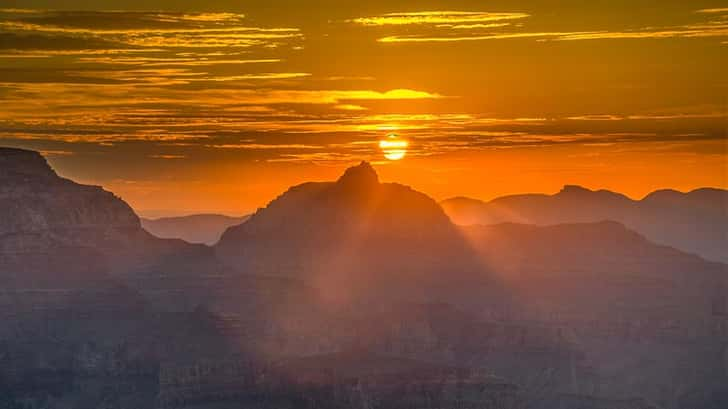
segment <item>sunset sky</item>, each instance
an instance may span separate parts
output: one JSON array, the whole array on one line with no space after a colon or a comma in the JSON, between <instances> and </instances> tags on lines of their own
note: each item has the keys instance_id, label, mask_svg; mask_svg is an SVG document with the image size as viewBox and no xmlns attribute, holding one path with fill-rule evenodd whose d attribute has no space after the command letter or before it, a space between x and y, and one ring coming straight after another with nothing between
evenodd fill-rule
<instances>
[{"instance_id":1,"label":"sunset sky","mask_svg":"<svg viewBox=\"0 0 728 409\"><path fill-rule=\"evenodd\" d=\"M657 188L728 187L728 4L724 1L356 1L117 0L99 1L0 1L0 145L41 150L61 175L86 183L99 184L121 196L145 216L200 212L247 213L265 204L294 183L335 178L346 167L365 159L373 162L383 180L405 183L440 200L458 194L484 199L512 193L558 191L564 183L617 190L637 199ZM391 132L408 145L401 160L387 160L379 145Z\"/></svg>"}]
</instances>

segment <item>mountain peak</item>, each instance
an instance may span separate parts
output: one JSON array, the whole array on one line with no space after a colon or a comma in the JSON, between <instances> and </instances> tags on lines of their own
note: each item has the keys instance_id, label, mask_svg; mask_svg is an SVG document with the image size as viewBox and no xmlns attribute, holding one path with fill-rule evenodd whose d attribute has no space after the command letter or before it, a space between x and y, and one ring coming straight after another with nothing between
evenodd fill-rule
<instances>
[{"instance_id":1,"label":"mountain peak","mask_svg":"<svg viewBox=\"0 0 728 409\"><path fill-rule=\"evenodd\" d=\"M305 183L289 189L241 225L229 227L215 247L219 257L229 265L248 274L269 274L268 266L275 266L276 276L305 277L314 281L342 280L344 276L354 281L351 285L363 291L372 274L380 274L382 279L406 282L405 276L415 274L430 277L448 277L454 265L468 264L470 255L467 245L461 242L460 235L437 203L429 197L406 186L394 183L380 183L376 172L368 162L363 162L350 168L335 182ZM349 291L326 285L325 292L332 291L343 294ZM340 287L352 289L342 283Z\"/></svg>"},{"instance_id":2,"label":"mountain peak","mask_svg":"<svg viewBox=\"0 0 728 409\"><path fill-rule=\"evenodd\" d=\"M370 163L366 161L363 161L358 165L348 168L344 173L337 181L337 185L357 186L366 187L378 185L379 183L378 175Z\"/></svg>"},{"instance_id":3,"label":"mountain peak","mask_svg":"<svg viewBox=\"0 0 728 409\"><path fill-rule=\"evenodd\" d=\"M44 157L39 153L35 151L14 148L0 147L0 178L6 178L25 177L29 176L36 177L56 177L55 173L48 164Z\"/></svg>"},{"instance_id":4,"label":"mountain peak","mask_svg":"<svg viewBox=\"0 0 728 409\"><path fill-rule=\"evenodd\" d=\"M578 185L572 185L568 184L563 186L559 193L562 194L581 194L585 193L592 192L592 191L582 186Z\"/></svg>"}]
</instances>

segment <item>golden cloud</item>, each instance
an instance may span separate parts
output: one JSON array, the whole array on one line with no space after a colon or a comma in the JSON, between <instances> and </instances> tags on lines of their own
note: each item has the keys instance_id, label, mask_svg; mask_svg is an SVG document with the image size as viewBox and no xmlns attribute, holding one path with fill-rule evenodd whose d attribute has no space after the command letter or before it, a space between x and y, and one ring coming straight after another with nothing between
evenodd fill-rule
<instances>
[{"instance_id":1,"label":"golden cloud","mask_svg":"<svg viewBox=\"0 0 728 409\"><path fill-rule=\"evenodd\" d=\"M241 14L229 13L190 13L101 11L95 12L70 12L48 11L35 13L28 16L4 13L0 12L0 31L13 33L49 36L65 36L85 40L94 40L134 47L190 48L227 47L240 47L245 48L257 46L265 47L281 45L279 43L302 38L299 28L277 27L257 27L244 24L245 16ZM102 24L108 20L116 21L113 25Z\"/></svg>"},{"instance_id":2,"label":"golden cloud","mask_svg":"<svg viewBox=\"0 0 728 409\"><path fill-rule=\"evenodd\" d=\"M383 43L441 43L509 39L534 38L540 41L554 40L565 41L608 39L683 38L716 37L728 37L728 21L721 19L699 23L674 26L613 30L561 31L518 31L522 28L512 26L510 21L529 17L529 14L516 12L504 13L440 11L433 12L391 13L373 17L360 18L351 21L368 26L387 26L418 25L423 27L418 29L408 29L406 34L397 34L381 37L377 41ZM728 9L722 8L697 10L703 14L719 14L726 13Z\"/></svg>"},{"instance_id":3,"label":"golden cloud","mask_svg":"<svg viewBox=\"0 0 728 409\"><path fill-rule=\"evenodd\" d=\"M429 24L448 24L467 23L471 24L506 20L521 19L530 16L526 13L496 12L447 11L424 11L422 12L388 13L379 16L359 18L350 21L360 24L373 26L394 25Z\"/></svg>"}]
</instances>

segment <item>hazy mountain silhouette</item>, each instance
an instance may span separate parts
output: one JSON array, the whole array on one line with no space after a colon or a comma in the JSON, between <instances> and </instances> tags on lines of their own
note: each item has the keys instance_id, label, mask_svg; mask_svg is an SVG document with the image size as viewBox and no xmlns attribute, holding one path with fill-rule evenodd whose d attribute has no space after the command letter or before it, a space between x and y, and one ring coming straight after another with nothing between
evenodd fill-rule
<instances>
[{"instance_id":1,"label":"hazy mountain silhouette","mask_svg":"<svg viewBox=\"0 0 728 409\"><path fill-rule=\"evenodd\" d=\"M657 245L616 222L602 222L544 226L505 224L463 227L464 234L475 247L483 262L499 273L518 301L524 319L558 329L579 355L575 377L555 377L566 383L553 389L620 400L640 396L663 407L719 407L728 400L728 391L725 387L727 323L728 303L728 266L665 246ZM517 357L499 360L490 365L501 377L527 384ZM553 402L562 398L544 397L544 408L559 407ZM663 391L668 389L681 390L670 399ZM587 400L567 407L591 407ZM692 374L678 381L669 374ZM532 356L525 365L533 370L536 359Z\"/></svg>"},{"instance_id":2,"label":"hazy mountain silhouette","mask_svg":"<svg viewBox=\"0 0 728 409\"><path fill-rule=\"evenodd\" d=\"M118 275L171 260L184 264L185 259L212 256L211 250L203 246L188 244L180 240L161 240L143 230L138 217L126 203L101 187L82 185L58 176L38 152L0 147L0 221L0 280L8 286L70 281L82 282L86 280L102 279L107 275Z\"/></svg>"},{"instance_id":3,"label":"hazy mountain silhouette","mask_svg":"<svg viewBox=\"0 0 728 409\"><path fill-rule=\"evenodd\" d=\"M727 379L728 301L728 266L656 243L619 223L608 221L541 226L504 223L456 227L434 200L401 184L382 183L368 162L348 169L337 181L295 185L240 225L230 227L214 247L156 238L145 231L129 206L108 191L59 178L37 152L0 148L0 242L0 320L0 407L49 407L314 408L482 407L523 409L656 407L722 409L728 401ZM623 196L571 187L557 196L571 204L568 217L605 219L616 208L631 209L635 204ZM659 220L685 207L703 206L707 215L714 211L716 191L701 191L698 196L659 191L639 205L656 201L655 217ZM519 196L521 208L550 209L549 220L562 221L564 207L552 205L550 195Z\"/></svg>"},{"instance_id":4,"label":"hazy mountain silhouette","mask_svg":"<svg viewBox=\"0 0 728 409\"><path fill-rule=\"evenodd\" d=\"M184 240L190 243L197 243L211 245L215 244L220 238L224 231L229 227L238 225L245 221L250 216L235 217L217 214L195 214L184 216L155 218L157 219L141 218L142 227L147 231L157 237L162 238L175 238Z\"/></svg>"},{"instance_id":5,"label":"hazy mountain silhouette","mask_svg":"<svg viewBox=\"0 0 728 409\"><path fill-rule=\"evenodd\" d=\"M595 223L563 224L542 227L507 223L487 226L476 225L463 227L464 234L475 247L484 262L503 274L510 287L528 293L521 300L535 301L542 309L553 308L567 310L586 316L613 315L636 318L641 315L668 320L686 320L687 326L693 320L704 319L714 313L713 308L724 303L728 286L728 265L716 262L708 262L697 256L668 247L654 244L641 235L616 222L604 221Z\"/></svg>"},{"instance_id":6,"label":"hazy mountain silhouette","mask_svg":"<svg viewBox=\"0 0 728 409\"><path fill-rule=\"evenodd\" d=\"M188 300L199 300L205 289L189 284L188 276L204 277L205 269L215 267L213 252L206 246L188 244L181 240L161 240L144 231L136 215L125 202L99 187L82 185L58 176L38 152L0 147L0 322L0 407L16 408L63 407L99 407L104 402L114 402L113 407L154 408L159 394L161 368L193 364L203 360L222 359L241 352L239 345L231 342L220 317L193 303L186 309L175 308L170 298L182 306ZM189 287L183 295L178 289L183 286Z\"/></svg>"},{"instance_id":7,"label":"hazy mountain silhouette","mask_svg":"<svg viewBox=\"0 0 728 409\"><path fill-rule=\"evenodd\" d=\"M457 229L433 199L406 186L394 183L380 183L374 169L366 162L350 168L335 182L305 183L291 188L240 225L229 228L215 247L219 257L230 266L249 273L292 277L306 280L343 298L348 288L368 287L381 295L407 285L412 296L426 286L452 285L462 280L487 280L487 273L477 277L471 252Z\"/></svg>"},{"instance_id":8,"label":"hazy mountain silhouette","mask_svg":"<svg viewBox=\"0 0 728 409\"><path fill-rule=\"evenodd\" d=\"M543 225L566 223L593 222L608 220L617 221L641 233L654 242L669 245L701 256L711 260L728 262L728 191L719 189L703 188L684 193L671 190L662 190L651 193L641 200L633 200L623 195L605 190L592 191L578 186L568 185L555 195L529 194L500 197L489 202L484 202L468 198L459 197L443 201L441 205L454 222L461 225L478 224L492 224L506 222Z\"/></svg>"}]
</instances>

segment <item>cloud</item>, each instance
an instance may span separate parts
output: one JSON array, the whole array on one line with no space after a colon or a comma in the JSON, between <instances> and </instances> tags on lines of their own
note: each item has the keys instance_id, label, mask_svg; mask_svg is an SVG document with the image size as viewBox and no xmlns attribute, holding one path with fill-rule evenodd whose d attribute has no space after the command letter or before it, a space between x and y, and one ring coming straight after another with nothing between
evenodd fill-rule
<instances>
[{"instance_id":1,"label":"cloud","mask_svg":"<svg viewBox=\"0 0 728 409\"><path fill-rule=\"evenodd\" d=\"M339 165L342 163L349 163L361 160L362 156L361 154L353 154L350 152L342 152L326 151L326 152L283 154L273 158L266 159L267 162L275 163L276 162L299 162L323 165ZM373 156L374 152L372 151L368 155Z\"/></svg>"},{"instance_id":2,"label":"cloud","mask_svg":"<svg viewBox=\"0 0 728 409\"><path fill-rule=\"evenodd\" d=\"M279 72L275 73L262 73L227 76L215 76L191 79L190 81L234 81L257 80L264 80L287 79L299 78L311 76L311 73L296 73Z\"/></svg>"},{"instance_id":3,"label":"cloud","mask_svg":"<svg viewBox=\"0 0 728 409\"><path fill-rule=\"evenodd\" d=\"M167 29L179 27L199 28L239 24L245 20L246 15L237 13L211 13L207 12L195 13L156 11L135 11L113 10L84 11L62 10L24 10L0 9L0 17L19 23L34 24L53 28L78 29L87 29L96 28L108 31L116 30L149 29Z\"/></svg>"},{"instance_id":4,"label":"cloud","mask_svg":"<svg viewBox=\"0 0 728 409\"><path fill-rule=\"evenodd\" d=\"M625 118L619 115L605 114L594 114L590 115L569 116L565 119L571 120L584 121L617 121L622 120Z\"/></svg>"},{"instance_id":5,"label":"cloud","mask_svg":"<svg viewBox=\"0 0 728 409\"><path fill-rule=\"evenodd\" d=\"M119 50L127 48L132 48L127 45L99 38L78 37L63 35L48 36L35 33L22 33L8 32L0 30L0 49L7 50L69 50L71 54L76 51L81 50Z\"/></svg>"},{"instance_id":6,"label":"cloud","mask_svg":"<svg viewBox=\"0 0 728 409\"><path fill-rule=\"evenodd\" d=\"M535 38L543 40L569 41L584 40L624 39L671 38L728 37L728 24L721 26L709 26L705 27L687 26L677 29L668 30L620 31L588 31L566 32L534 32L481 35L482 36L449 36L445 37L425 36L393 36L383 37L376 40L382 43L444 43L466 41L499 40L526 38Z\"/></svg>"},{"instance_id":7,"label":"cloud","mask_svg":"<svg viewBox=\"0 0 728 409\"><path fill-rule=\"evenodd\" d=\"M359 105L351 104L340 104L334 106L335 109L347 111L363 111L368 109Z\"/></svg>"},{"instance_id":8,"label":"cloud","mask_svg":"<svg viewBox=\"0 0 728 409\"><path fill-rule=\"evenodd\" d=\"M421 12L389 13L378 16L358 18L350 21L360 24L370 26L401 25L424 24L472 24L506 20L522 19L530 16L526 13L500 12L484 12L462 11L423 11Z\"/></svg>"},{"instance_id":9,"label":"cloud","mask_svg":"<svg viewBox=\"0 0 728 409\"><path fill-rule=\"evenodd\" d=\"M724 13L728 13L728 8L710 8L708 9L702 9L696 10L696 13L705 13L714 14L719 13L717 14Z\"/></svg>"},{"instance_id":10,"label":"cloud","mask_svg":"<svg viewBox=\"0 0 728 409\"><path fill-rule=\"evenodd\" d=\"M448 27L454 29L478 29L489 28L504 27L510 25L510 23L495 23L485 24L479 23L477 24L464 24L448 25L450 24L439 25L436 27Z\"/></svg>"},{"instance_id":11,"label":"cloud","mask_svg":"<svg viewBox=\"0 0 728 409\"><path fill-rule=\"evenodd\" d=\"M47 10L37 9L32 9L12 8L0 8L0 14L32 14L45 13L46 11Z\"/></svg>"},{"instance_id":12,"label":"cloud","mask_svg":"<svg viewBox=\"0 0 728 409\"><path fill-rule=\"evenodd\" d=\"M313 54L294 50L305 42L309 28L282 27L274 23L256 24L245 15L233 13L96 12L65 12L41 10L30 12L0 11L0 57L3 68L0 83L0 138L43 147L50 151L82 152L85 146L133 146L150 159L198 159L197 154L239 156L259 160L332 164L380 155L375 143L391 130L411 140L409 158L488 149L529 148L583 144L595 147L635 143L712 143L725 140L724 117L716 106L684 111L599 112L600 105L588 104L597 114L566 110L563 117L552 118L529 105L522 115L506 100L503 112L478 113L482 99L504 99L497 87L492 88L476 74L455 79L450 60L424 67L438 78L425 78L400 63L391 67L362 65L383 46L367 39L369 49L344 51L325 41L337 40L333 24L331 37L313 39L322 42ZM696 22L676 26L647 28L618 27L611 30L574 31L574 26L558 30L560 22L549 27L537 26L539 17L520 12L431 11L386 14L349 21L345 32L368 39L368 31L375 32L381 43L489 41L521 38L536 41L722 36L726 30L718 12L689 13ZM424 54L413 54L412 62L432 52L422 47ZM483 76L498 75L498 70L483 69Z\"/></svg>"},{"instance_id":13,"label":"cloud","mask_svg":"<svg viewBox=\"0 0 728 409\"><path fill-rule=\"evenodd\" d=\"M279 72L255 73L239 75L213 75L203 72L197 72L182 68L140 68L124 70L71 70L64 72L72 77L67 79L67 83L74 83L73 78L84 79L77 82L88 83L87 79L98 79L100 84L110 81L116 81L139 86L147 85L158 86L184 85L196 82L215 82L261 80L276 80L301 78L310 76L310 73L297 73Z\"/></svg>"},{"instance_id":14,"label":"cloud","mask_svg":"<svg viewBox=\"0 0 728 409\"><path fill-rule=\"evenodd\" d=\"M395 131L413 141L413 155L464 151L483 148L518 147L531 147L586 143L596 144L642 142L647 143L713 141L726 139L721 123L726 115L707 111L630 114L573 115L560 118L492 117L467 113L421 114L367 114L363 111L353 111L342 116L334 104L329 111L314 114L291 111L289 107L231 105L228 110L222 101L235 101L239 98L227 97L214 104L208 102L197 107L191 107L156 104L157 108L142 108L119 110L74 109L74 115L30 115L26 118L15 114L0 119L0 137L20 139L53 140L75 143L81 142L100 143L104 142L141 141L254 151L297 151L339 149L344 152L369 151L368 142L359 138L366 135L376 141L384 132ZM323 100L353 96L345 91L336 91ZM265 135L290 136L276 142L268 141ZM314 95L313 100L319 103L321 95ZM361 142L350 146L347 139ZM361 91L365 97L372 91Z\"/></svg>"},{"instance_id":15,"label":"cloud","mask_svg":"<svg viewBox=\"0 0 728 409\"><path fill-rule=\"evenodd\" d=\"M377 41L381 43L444 43L533 38L539 41L566 41L612 39L644 39L728 37L728 21L722 18L728 9L718 8L698 10L699 14L722 14L718 19L694 23L661 27L631 28L607 30L554 31L528 30L519 25L513 26L510 21L523 19L531 15L525 13L515 12L504 13L439 11L435 12L396 13L351 20L356 23L367 26L390 26L395 29L399 26L416 25L413 29L407 28L406 32L380 37Z\"/></svg>"},{"instance_id":16,"label":"cloud","mask_svg":"<svg viewBox=\"0 0 728 409\"><path fill-rule=\"evenodd\" d=\"M557 40L563 41L586 40L615 39L653 39L676 38L726 37L728 37L728 23L723 24L687 25L678 27L663 29L648 29L628 31L610 31L586 33L562 33L547 36Z\"/></svg>"},{"instance_id":17,"label":"cloud","mask_svg":"<svg viewBox=\"0 0 728 409\"><path fill-rule=\"evenodd\" d=\"M215 13L205 12L203 13L196 13L190 14L174 15L170 18L168 14L163 17L165 21L181 21L204 22L208 22L225 23L241 21L245 18L245 14L233 13Z\"/></svg>"},{"instance_id":18,"label":"cloud","mask_svg":"<svg viewBox=\"0 0 728 409\"><path fill-rule=\"evenodd\" d=\"M167 159L167 160L184 159L188 157L186 155L166 154L155 154L153 155L149 155L150 158L157 159Z\"/></svg>"},{"instance_id":19,"label":"cloud","mask_svg":"<svg viewBox=\"0 0 728 409\"><path fill-rule=\"evenodd\" d=\"M204 146L221 149L237 149L260 150L258 149L267 150L295 150L320 149L325 148L325 146L319 145L293 144L270 144L248 143L244 143L240 144L223 144L217 145L209 144Z\"/></svg>"},{"instance_id":20,"label":"cloud","mask_svg":"<svg viewBox=\"0 0 728 409\"><path fill-rule=\"evenodd\" d=\"M594 32L580 32L576 33L572 32L523 32L521 33L515 33L493 34L470 36L426 36L422 35L390 36L378 39L379 42L388 43L406 43L449 42L476 41L485 40L515 39L520 38L562 38L566 36L585 34L597 34Z\"/></svg>"},{"instance_id":21,"label":"cloud","mask_svg":"<svg viewBox=\"0 0 728 409\"><path fill-rule=\"evenodd\" d=\"M165 130L171 137L179 138L177 129L187 127L221 129L325 131L331 129L330 119L335 122L347 118L330 118L300 113L309 107L317 106L321 109L341 112L341 105L348 105L346 112L357 112L351 109L354 101L383 101L437 99L444 97L439 94L420 90L400 89L381 91L363 89L345 90L313 90L240 87L236 85L217 87L207 86L203 89L180 89L181 85L199 80L207 80L202 73L176 68L144 68L128 70L100 71L89 70L69 73L84 76L95 83L69 79L70 83L58 82L0 82L0 125L4 122L24 128L112 128L114 137L122 133L121 139L131 138L135 132L124 136L122 131L149 128ZM299 77L294 73L275 73L264 76L256 74L244 78L272 79ZM361 126L368 130L373 126L372 121L365 121ZM84 138L83 134L75 133L71 138Z\"/></svg>"},{"instance_id":22,"label":"cloud","mask_svg":"<svg viewBox=\"0 0 728 409\"><path fill-rule=\"evenodd\" d=\"M279 46L303 38L298 28L278 27L258 27L245 24L245 16L241 14L227 13L182 13L160 12L95 11L83 12L61 11L46 11L34 13L21 14L0 12L0 30L5 34L13 34L19 37L29 36L44 37L45 41L59 43L58 38L64 38L60 43L72 41L90 43L89 48L103 47L99 42L129 47L182 48L191 48L230 47L239 48ZM17 45L13 48L24 48Z\"/></svg>"},{"instance_id":23,"label":"cloud","mask_svg":"<svg viewBox=\"0 0 728 409\"><path fill-rule=\"evenodd\" d=\"M131 65L158 66L205 66L222 65L257 64L278 63L282 61L281 59L275 59L271 58L265 59L203 59L188 57L149 57L127 56L121 56L119 57L82 57L78 59L78 63L88 63L112 65Z\"/></svg>"},{"instance_id":24,"label":"cloud","mask_svg":"<svg viewBox=\"0 0 728 409\"><path fill-rule=\"evenodd\" d=\"M376 78L369 76L330 76L323 79L330 81L372 81L376 80Z\"/></svg>"},{"instance_id":25,"label":"cloud","mask_svg":"<svg viewBox=\"0 0 728 409\"><path fill-rule=\"evenodd\" d=\"M688 25L671 29L659 30L611 31L555 32L529 32L494 34L471 36L421 36L417 35L399 36L391 36L379 38L378 41L384 43L418 43L451 42L511 39L534 38L542 40L569 41L586 40L621 39L652 39L677 38L724 37L728 37L728 23L720 25Z\"/></svg>"},{"instance_id":26,"label":"cloud","mask_svg":"<svg viewBox=\"0 0 728 409\"><path fill-rule=\"evenodd\" d=\"M40 153L44 156L70 156L76 154L72 151L64 150L41 150Z\"/></svg>"},{"instance_id":27,"label":"cloud","mask_svg":"<svg viewBox=\"0 0 728 409\"><path fill-rule=\"evenodd\" d=\"M635 120L652 121L675 120L700 119L728 119L728 113L719 110L715 107L707 106L700 106L688 111L683 112L675 110L669 110L665 112L654 112L624 115L610 114L591 114L565 117L566 120L585 121L622 121Z\"/></svg>"}]
</instances>

